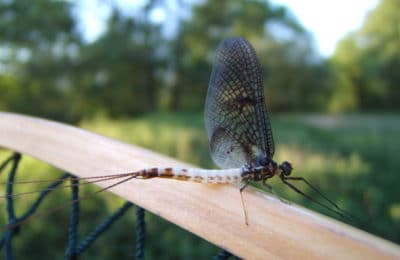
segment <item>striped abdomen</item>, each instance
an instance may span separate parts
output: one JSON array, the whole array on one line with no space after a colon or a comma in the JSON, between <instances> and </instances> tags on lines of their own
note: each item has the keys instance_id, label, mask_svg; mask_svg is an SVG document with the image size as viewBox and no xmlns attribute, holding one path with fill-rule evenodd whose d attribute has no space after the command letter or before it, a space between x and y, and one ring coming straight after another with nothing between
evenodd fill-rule
<instances>
[{"instance_id":1,"label":"striped abdomen","mask_svg":"<svg viewBox=\"0 0 400 260\"><path fill-rule=\"evenodd\" d=\"M208 183L218 183L222 184L227 183L236 183L241 181L242 168L218 170L208 170L192 168L187 169L174 167L174 168L169 167L169 168L160 167L156 168L145 169L136 173L137 178L152 178L156 177L165 178L170 178L179 180L199 182Z\"/></svg>"}]
</instances>

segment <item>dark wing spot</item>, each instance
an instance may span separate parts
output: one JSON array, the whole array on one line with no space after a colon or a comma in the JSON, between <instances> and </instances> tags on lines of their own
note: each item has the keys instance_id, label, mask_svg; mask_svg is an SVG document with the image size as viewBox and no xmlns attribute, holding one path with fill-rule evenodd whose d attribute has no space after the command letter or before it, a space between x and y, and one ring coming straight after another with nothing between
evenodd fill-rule
<instances>
[{"instance_id":1,"label":"dark wing spot","mask_svg":"<svg viewBox=\"0 0 400 260\"><path fill-rule=\"evenodd\" d=\"M244 97L240 96L236 98L236 102L241 106L244 107L242 106L250 105L254 105L256 104L255 100L249 97Z\"/></svg>"}]
</instances>

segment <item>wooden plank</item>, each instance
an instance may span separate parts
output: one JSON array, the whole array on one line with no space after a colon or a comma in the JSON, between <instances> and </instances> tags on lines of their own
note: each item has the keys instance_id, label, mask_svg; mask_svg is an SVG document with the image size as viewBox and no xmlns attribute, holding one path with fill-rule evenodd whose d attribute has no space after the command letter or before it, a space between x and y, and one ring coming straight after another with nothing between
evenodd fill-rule
<instances>
[{"instance_id":1,"label":"wooden plank","mask_svg":"<svg viewBox=\"0 0 400 260\"><path fill-rule=\"evenodd\" d=\"M400 250L399 246L295 205L284 203L268 195L249 188L244 193L249 219L249 226L245 225L238 187L230 185L209 185L156 178L147 180L133 180L112 188L110 191L172 222L241 257L248 259L364 259L400 259ZM151 166L189 166L189 165L142 148L126 144L64 124L26 116L9 113L0 113L0 146L29 155L82 177L128 172ZM98 184L104 187L107 183Z\"/></svg>"}]
</instances>

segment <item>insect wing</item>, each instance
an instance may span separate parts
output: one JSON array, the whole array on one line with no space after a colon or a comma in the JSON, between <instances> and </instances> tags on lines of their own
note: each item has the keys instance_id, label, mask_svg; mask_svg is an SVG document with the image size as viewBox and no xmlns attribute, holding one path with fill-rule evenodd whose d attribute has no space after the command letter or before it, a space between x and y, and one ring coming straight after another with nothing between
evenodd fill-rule
<instances>
[{"instance_id":1,"label":"insect wing","mask_svg":"<svg viewBox=\"0 0 400 260\"><path fill-rule=\"evenodd\" d=\"M274 152L274 146L271 127L267 115L263 86L261 68L253 48L247 41L241 38L232 38L221 41L216 54L216 58L214 63L208 89L205 107L205 124L208 137L210 144L211 154L214 161L219 167L224 168L240 167L246 164L252 165L256 164L256 158L265 155L272 159Z\"/></svg>"}]
</instances>

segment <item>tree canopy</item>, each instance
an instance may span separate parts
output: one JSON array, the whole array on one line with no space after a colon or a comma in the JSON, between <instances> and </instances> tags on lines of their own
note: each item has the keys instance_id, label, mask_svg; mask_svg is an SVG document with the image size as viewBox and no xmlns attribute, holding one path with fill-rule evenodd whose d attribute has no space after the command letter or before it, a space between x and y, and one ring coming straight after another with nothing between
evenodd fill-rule
<instances>
[{"instance_id":1,"label":"tree canopy","mask_svg":"<svg viewBox=\"0 0 400 260\"><path fill-rule=\"evenodd\" d=\"M335 53L332 59L332 63L336 71L336 78L334 86L334 91L331 105L331 109L336 110L398 110L400 97L400 73L400 34L399 30L400 20L399 14L400 10L400 2L396 0L382 0L376 9L370 12L362 27L357 31L350 34L343 39L338 45Z\"/></svg>"},{"instance_id":2,"label":"tree canopy","mask_svg":"<svg viewBox=\"0 0 400 260\"><path fill-rule=\"evenodd\" d=\"M312 37L287 9L264 1L227 0L217 1L210 0L195 4L184 4L185 15L172 14L161 24L150 19L152 11L162 8L168 13L168 6L159 1L147 1L135 14L127 12L110 3L111 14L108 19L105 32L93 42L85 42L83 33L77 29L80 22L74 10L75 3L68 1L35 0L28 3L21 1L0 1L0 14L4 21L0 25L1 48L0 73L0 89L3 93L0 103L2 109L48 117L73 122L98 113L105 113L111 116L130 116L157 110L202 110L216 47L223 38L233 36L243 36L254 45L262 65L269 109L281 111L301 111L394 110L399 109L400 94L398 89L400 58L398 24L399 3L395 0L385 0L371 13L361 29L345 37L330 60L323 60L314 49ZM178 26L173 30L165 30L173 18Z\"/></svg>"}]
</instances>

